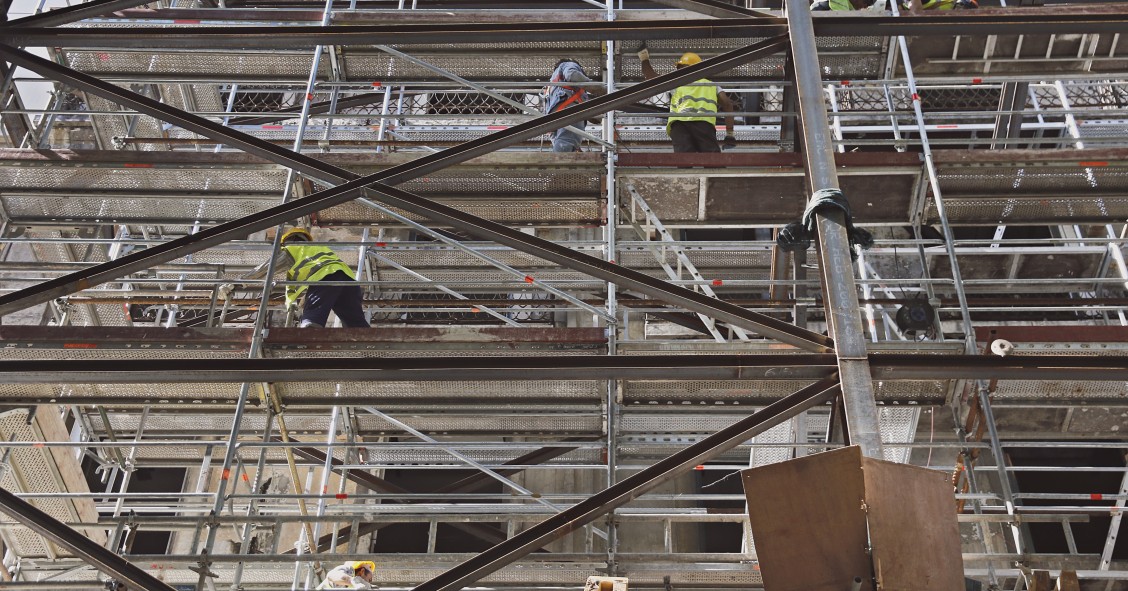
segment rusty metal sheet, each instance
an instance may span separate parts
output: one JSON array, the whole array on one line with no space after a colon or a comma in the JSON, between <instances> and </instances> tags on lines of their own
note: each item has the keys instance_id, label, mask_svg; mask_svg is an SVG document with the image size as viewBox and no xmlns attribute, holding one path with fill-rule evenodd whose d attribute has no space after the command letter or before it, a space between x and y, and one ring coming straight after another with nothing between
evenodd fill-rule
<instances>
[{"instance_id":1,"label":"rusty metal sheet","mask_svg":"<svg viewBox=\"0 0 1128 591\"><path fill-rule=\"evenodd\" d=\"M882 591L964 591L965 585L956 505L952 485L945 473L921 467L865 458L862 462L868 525L872 547L873 566L878 588Z\"/></svg>"},{"instance_id":2,"label":"rusty metal sheet","mask_svg":"<svg viewBox=\"0 0 1128 591\"><path fill-rule=\"evenodd\" d=\"M849 588L854 576L863 577L862 591L872 591L872 571L866 552L867 542L865 516L863 512L864 484L860 451L856 448L845 448L825 453L742 471L749 510L749 518L765 588L774 591L841 591Z\"/></svg>"}]
</instances>

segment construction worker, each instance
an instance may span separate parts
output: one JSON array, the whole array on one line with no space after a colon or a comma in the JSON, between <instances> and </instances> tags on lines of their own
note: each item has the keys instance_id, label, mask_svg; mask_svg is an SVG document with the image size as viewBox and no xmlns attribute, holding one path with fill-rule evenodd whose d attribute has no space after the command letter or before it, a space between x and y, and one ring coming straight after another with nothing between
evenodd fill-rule
<instances>
[{"instance_id":1,"label":"construction worker","mask_svg":"<svg viewBox=\"0 0 1128 591\"><path fill-rule=\"evenodd\" d=\"M902 7L906 10L913 12L920 10L953 10L974 9L978 8L977 0L902 0Z\"/></svg>"},{"instance_id":2,"label":"construction worker","mask_svg":"<svg viewBox=\"0 0 1128 591\"><path fill-rule=\"evenodd\" d=\"M816 0L810 7L810 11L839 11L862 10L872 5L874 0Z\"/></svg>"},{"instance_id":3,"label":"construction worker","mask_svg":"<svg viewBox=\"0 0 1128 591\"><path fill-rule=\"evenodd\" d=\"M276 273L286 270L286 281L330 281L335 282L356 281L352 271L330 248L308 244L313 239L310 231L304 228L293 228L282 234L280 251L274 256ZM324 327L332 310L346 327L370 327L362 310L363 293L358 285L315 285L287 285L286 294L287 309L295 308L304 295L304 303L299 327ZM257 279L265 277L270 260L267 261L242 278ZM220 288L220 297L228 299L234 287L229 284Z\"/></svg>"},{"instance_id":4,"label":"construction worker","mask_svg":"<svg viewBox=\"0 0 1128 591\"><path fill-rule=\"evenodd\" d=\"M373 561L350 561L336 567L328 572L326 578L316 589L320 590L329 589L373 589L372 580L374 575L375 565Z\"/></svg>"},{"instance_id":5,"label":"construction worker","mask_svg":"<svg viewBox=\"0 0 1128 591\"><path fill-rule=\"evenodd\" d=\"M582 87L570 85L566 83L578 84L591 81L578 62L568 57L557 61L549 81L554 84L544 87L544 113L550 114L580 103L590 98L591 93ZM575 132L562 127L552 134L552 152L570 152L579 151L582 138ZM578 122L572 125L582 129L586 122Z\"/></svg>"},{"instance_id":6,"label":"construction worker","mask_svg":"<svg viewBox=\"0 0 1128 591\"><path fill-rule=\"evenodd\" d=\"M721 152L721 147L716 140L716 122L718 110L731 113L734 107L728 96L709 80L702 78L690 85L678 87L671 95L669 112L677 114L667 119L667 132L673 143L674 152ZM649 80L658 76L650 63L648 49L644 46L638 53L644 77ZM736 148L733 119L731 115L725 117L726 134L724 140L725 149ZM699 54L687 52L677 60L675 67L679 69L702 62Z\"/></svg>"}]
</instances>

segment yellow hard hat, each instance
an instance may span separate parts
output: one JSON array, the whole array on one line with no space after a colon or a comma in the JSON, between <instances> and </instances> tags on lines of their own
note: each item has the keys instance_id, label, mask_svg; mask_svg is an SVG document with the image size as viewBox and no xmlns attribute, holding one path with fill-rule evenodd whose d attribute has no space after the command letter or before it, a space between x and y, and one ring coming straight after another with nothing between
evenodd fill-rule
<instances>
[{"instance_id":1,"label":"yellow hard hat","mask_svg":"<svg viewBox=\"0 0 1128 591\"><path fill-rule=\"evenodd\" d=\"M697 54L692 52L686 52L678 59L676 63L677 65L688 66L694 65L702 61L701 57Z\"/></svg>"},{"instance_id":2,"label":"yellow hard hat","mask_svg":"<svg viewBox=\"0 0 1128 591\"><path fill-rule=\"evenodd\" d=\"M305 237L301 239L308 241L312 241L312 235L308 229L297 227L299 228L292 228L283 233L281 240L281 243L285 243L289 240L299 237Z\"/></svg>"},{"instance_id":3,"label":"yellow hard hat","mask_svg":"<svg viewBox=\"0 0 1128 591\"><path fill-rule=\"evenodd\" d=\"M357 561L351 563L351 568L355 571L362 569L366 569L370 572L375 573L375 565L373 561Z\"/></svg>"}]
</instances>

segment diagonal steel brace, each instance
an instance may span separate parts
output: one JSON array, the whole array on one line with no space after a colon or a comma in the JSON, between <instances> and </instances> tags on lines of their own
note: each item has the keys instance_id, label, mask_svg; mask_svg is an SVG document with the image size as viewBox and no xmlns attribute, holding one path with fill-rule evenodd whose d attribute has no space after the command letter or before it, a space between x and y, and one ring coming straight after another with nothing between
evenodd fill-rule
<instances>
[{"instance_id":1,"label":"diagonal steel brace","mask_svg":"<svg viewBox=\"0 0 1128 591\"><path fill-rule=\"evenodd\" d=\"M166 105L12 47L0 45L0 54L12 63L111 100L269 160L325 182L344 184L185 237L0 297L0 316L45 302L232 240L356 198L366 186L373 185L370 194L384 203L447 224L481 238L491 240L633 290L807 350L822 352L830 349L834 342L827 337L607 262L386 185L410 180L578 121L619 108L646 97L774 53L786 45L786 40L778 36L590 101L578 107L566 109L389 169L364 177Z\"/></svg>"}]
</instances>

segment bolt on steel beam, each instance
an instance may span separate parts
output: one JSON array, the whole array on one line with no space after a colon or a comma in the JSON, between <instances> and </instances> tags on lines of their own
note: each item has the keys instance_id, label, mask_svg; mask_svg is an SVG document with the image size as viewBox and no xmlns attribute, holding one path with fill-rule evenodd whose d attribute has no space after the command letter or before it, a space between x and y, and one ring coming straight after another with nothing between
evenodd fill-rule
<instances>
[{"instance_id":1,"label":"bolt on steel beam","mask_svg":"<svg viewBox=\"0 0 1128 591\"><path fill-rule=\"evenodd\" d=\"M555 129L618 108L685 83L778 52L787 42L782 38L772 38L631 87L449 149L365 177L190 114L11 47L0 45L0 54L13 63L209 137L329 183L344 183L331 188L185 237L0 297L0 316L85 289L164 262L286 222L306 214L355 199L366 186L373 185L369 193L382 202L563 265L766 336L810 351L823 352L834 346L830 338L654 278L570 249L389 186L439 170Z\"/></svg>"}]
</instances>

